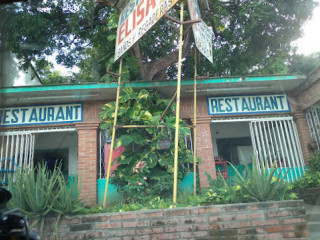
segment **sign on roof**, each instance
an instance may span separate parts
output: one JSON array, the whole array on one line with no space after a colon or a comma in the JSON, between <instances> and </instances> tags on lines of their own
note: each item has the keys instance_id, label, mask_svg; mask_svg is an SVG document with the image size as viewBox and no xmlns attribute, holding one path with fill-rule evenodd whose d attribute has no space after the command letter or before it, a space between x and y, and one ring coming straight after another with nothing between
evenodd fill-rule
<instances>
[{"instance_id":1,"label":"sign on roof","mask_svg":"<svg viewBox=\"0 0 320 240\"><path fill-rule=\"evenodd\" d=\"M275 94L273 95L259 95L237 96L226 96L212 97L208 97L208 115L219 115L242 114L267 113L290 112L290 107L287 94Z\"/></svg>"},{"instance_id":2,"label":"sign on roof","mask_svg":"<svg viewBox=\"0 0 320 240\"><path fill-rule=\"evenodd\" d=\"M115 55L115 61L118 59L135 43L164 15L175 5L178 0L131 0L126 6L119 17L116 42Z\"/></svg>"},{"instance_id":3,"label":"sign on roof","mask_svg":"<svg viewBox=\"0 0 320 240\"><path fill-rule=\"evenodd\" d=\"M213 62L212 48L213 36L212 29L206 25L204 21L201 19L201 21L192 25L195 41L195 43L200 52L211 62ZM201 18L199 6L198 1L196 0L188 0L189 12L190 12L191 20L196 20Z\"/></svg>"},{"instance_id":4,"label":"sign on roof","mask_svg":"<svg viewBox=\"0 0 320 240\"><path fill-rule=\"evenodd\" d=\"M0 109L0 126L3 127L20 126L24 125L47 124L65 123L82 122L83 120L83 105L80 103L72 103L70 104L60 104L28 106L12 107Z\"/></svg>"}]
</instances>

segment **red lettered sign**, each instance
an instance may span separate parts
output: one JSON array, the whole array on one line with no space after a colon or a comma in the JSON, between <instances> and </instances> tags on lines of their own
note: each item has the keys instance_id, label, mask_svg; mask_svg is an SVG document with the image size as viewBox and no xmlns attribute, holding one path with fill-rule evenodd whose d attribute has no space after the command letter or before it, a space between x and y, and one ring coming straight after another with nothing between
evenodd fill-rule
<instances>
[{"instance_id":1,"label":"red lettered sign","mask_svg":"<svg viewBox=\"0 0 320 240\"><path fill-rule=\"evenodd\" d=\"M135 43L164 15L176 4L177 0L131 0L120 14L118 25L116 42L115 55L115 61L118 59Z\"/></svg>"}]
</instances>

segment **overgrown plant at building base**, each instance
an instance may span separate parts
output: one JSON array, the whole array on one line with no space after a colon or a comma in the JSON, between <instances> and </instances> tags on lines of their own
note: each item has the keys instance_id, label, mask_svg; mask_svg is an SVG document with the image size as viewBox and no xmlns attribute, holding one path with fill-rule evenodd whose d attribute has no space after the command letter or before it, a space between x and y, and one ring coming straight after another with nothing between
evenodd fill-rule
<instances>
[{"instance_id":1,"label":"overgrown plant at building base","mask_svg":"<svg viewBox=\"0 0 320 240\"><path fill-rule=\"evenodd\" d=\"M314 152L314 153L308 162L308 167L303 176L297 180L292 184L292 189L297 191L306 189L307 188L319 188L320 186L320 151L318 150Z\"/></svg>"},{"instance_id":2,"label":"overgrown plant at building base","mask_svg":"<svg viewBox=\"0 0 320 240\"><path fill-rule=\"evenodd\" d=\"M34 220L32 227L40 222L40 230L43 226L45 217L56 213L58 216L56 226L57 228L58 226L61 215L71 215L80 212L84 207L79 198L80 189L75 182L71 182L69 188L59 167L55 167L53 171L48 171L45 165L38 165L37 167L31 166L30 168L18 169L13 176L8 179L8 187L12 194L12 198L9 204L10 207L18 209L29 218Z\"/></svg>"},{"instance_id":3,"label":"overgrown plant at building base","mask_svg":"<svg viewBox=\"0 0 320 240\"><path fill-rule=\"evenodd\" d=\"M165 198L171 196L173 187L174 154L175 113L174 115L175 104L173 104L165 116L163 123L160 118L170 101L161 97L159 93L154 90L142 90L138 93L131 88L126 88L121 91L119 102L119 108L117 121L117 125L145 125L156 126L163 125L166 127L126 128L117 128L115 146L125 146L125 150L121 156L115 160L119 165L115 171L111 179L111 183L117 186L118 190L122 193L124 201L128 203L142 202L157 196ZM184 136L190 134L190 128L180 119L178 162L179 162L178 177L179 181L182 179L187 169L185 164L193 162L193 156L190 150L186 149L184 140ZM111 102L104 105L100 114L102 121L99 127L104 130L112 129L114 120L115 102ZM168 149L163 149L158 145L164 140L169 141L172 143ZM111 135L111 130L108 134Z\"/></svg>"},{"instance_id":4,"label":"overgrown plant at building base","mask_svg":"<svg viewBox=\"0 0 320 240\"><path fill-rule=\"evenodd\" d=\"M247 163L243 161L246 171L241 173L230 163L231 167L236 171L236 177L232 180L235 182L229 181L220 176L215 181L208 175L208 177L210 188L205 196L205 202L218 204L227 203L235 203L258 202L269 201L273 200L278 201L283 200L296 199L297 197L295 193L289 191L290 189L290 184L284 180L288 172L283 172L283 170L277 173L276 162L268 169L267 161L261 164L261 170L258 169L256 161L254 161L251 169Z\"/></svg>"}]
</instances>

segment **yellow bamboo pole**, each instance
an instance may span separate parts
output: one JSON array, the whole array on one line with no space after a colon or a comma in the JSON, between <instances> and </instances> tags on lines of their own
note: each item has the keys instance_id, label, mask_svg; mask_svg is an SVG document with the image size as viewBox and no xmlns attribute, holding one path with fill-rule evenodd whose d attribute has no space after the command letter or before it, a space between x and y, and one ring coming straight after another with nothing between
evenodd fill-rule
<instances>
[{"instance_id":1,"label":"yellow bamboo pole","mask_svg":"<svg viewBox=\"0 0 320 240\"><path fill-rule=\"evenodd\" d=\"M120 89L121 80L122 66L122 65L123 60L121 56L120 63L119 71L118 82L116 97L116 101L115 112L113 127L112 132L111 144L109 158L107 173L106 180L105 190L103 203L103 207L106 208L107 199L108 185L109 185L110 171L112 159L114 144L116 128L117 118L119 101Z\"/></svg>"},{"instance_id":2,"label":"yellow bamboo pole","mask_svg":"<svg viewBox=\"0 0 320 240\"><path fill-rule=\"evenodd\" d=\"M197 162L196 155L196 127L197 121L196 112L197 94L197 49L195 46L195 54L194 59L195 57L194 70L194 111L194 115L193 140L193 155L194 165L193 163L194 169L194 196L196 196L196 166Z\"/></svg>"},{"instance_id":3,"label":"yellow bamboo pole","mask_svg":"<svg viewBox=\"0 0 320 240\"><path fill-rule=\"evenodd\" d=\"M162 121L164 117L167 112L173 103L176 97L177 93L176 91L175 93L168 105L162 114L160 118Z\"/></svg>"},{"instance_id":4,"label":"yellow bamboo pole","mask_svg":"<svg viewBox=\"0 0 320 240\"><path fill-rule=\"evenodd\" d=\"M176 203L177 195L177 186L178 166L178 146L179 130L180 110L180 100L181 80L181 75L182 55L182 47L183 27L183 23L182 25L183 19L183 11L184 5L182 1L181 3L180 16L180 22L181 22L180 26L179 47L178 69L178 74L177 91L177 95L176 102L177 100L176 108L176 112L175 133L175 144L174 165L174 176L173 197L173 203Z\"/></svg>"},{"instance_id":5,"label":"yellow bamboo pole","mask_svg":"<svg viewBox=\"0 0 320 240\"><path fill-rule=\"evenodd\" d=\"M116 125L116 128L144 128L157 127L161 127L159 128L163 127L167 127L164 125Z\"/></svg>"}]
</instances>

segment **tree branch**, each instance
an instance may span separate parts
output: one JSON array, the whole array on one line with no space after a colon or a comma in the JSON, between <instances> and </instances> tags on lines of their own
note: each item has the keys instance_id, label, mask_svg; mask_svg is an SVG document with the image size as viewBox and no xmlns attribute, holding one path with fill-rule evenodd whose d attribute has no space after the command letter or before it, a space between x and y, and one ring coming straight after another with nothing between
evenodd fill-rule
<instances>
[{"instance_id":1,"label":"tree branch","mask_svg":"<svg viewBox=\"0 0 320 240\"><path fill-rule=\"evenodd\" d=\"M141 72L142 76L145 76L145 80L150 81L155 80L154 78L155 76L162 77L162 78L166 76L165 72L169 66L177 62L178 60L178 56L179 52L180 51L176 50L167 55L151 62L143 63L141 67ZM186 35L183 45L182 50L182 56L183 58L187 57L191 55L190 47L191 35L191 25L187 27L185 31Z\"/></svg>"}]
</instances>

